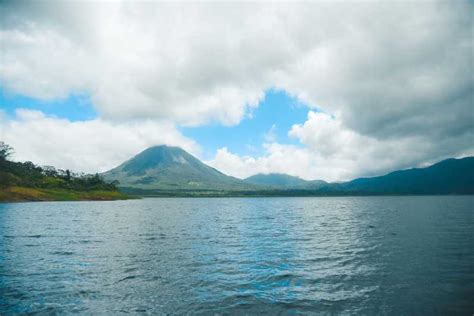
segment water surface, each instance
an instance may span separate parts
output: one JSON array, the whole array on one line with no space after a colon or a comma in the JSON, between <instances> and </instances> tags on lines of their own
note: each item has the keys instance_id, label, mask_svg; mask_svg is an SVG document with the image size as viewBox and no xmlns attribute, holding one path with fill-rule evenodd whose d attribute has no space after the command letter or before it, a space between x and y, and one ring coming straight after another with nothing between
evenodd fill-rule
<instances>
[{"instance_id":1,"label":"water surface","mask_svg":"<svg viewBox=\"0 0 474 316\"><path fill-rule=\"evenodd\" d=\"M447 197L380 197L296 198L152 199L106 202L56 202L0 204L0 314L30 313L137 314L284 314L460 314L471 315L474 311L474 196L451 196Z\"/></svg>"}]
</instances>

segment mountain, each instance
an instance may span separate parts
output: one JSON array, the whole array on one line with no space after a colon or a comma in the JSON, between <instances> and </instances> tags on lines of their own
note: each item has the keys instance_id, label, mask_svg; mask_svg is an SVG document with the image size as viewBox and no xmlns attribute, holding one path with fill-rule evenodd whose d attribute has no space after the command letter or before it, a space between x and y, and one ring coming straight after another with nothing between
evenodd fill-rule
<instances>
[{"instance_id":1,"label":"mountain","mask_svg":"<svg viewBox=\"0 0 474 316\"><path fill-rule=\"evenodd\" d=\"M254 187L237 178L228 176L205 164L179 147L174 147L162 145L149 148L115 168L101 175L108 181L119 180L119 187L124 188L131 188L141 190L154 190L177 191L196 190L194 191L209 190L249 190L254 189Z\"/></svg>"},{"instance_id":2,"label":"mountain","mask_svg":"<svg viewBox=\"0 0 474 316\"><path fill-rule=\"evenodd\" d=\"M266 186L274 188L285 189L317 189L326 184L326 182L321 180L316 180L310 181L302 179L298 177L292 176L286 174L274 173L268 174L257 174L244 179L246 182L258 185Z\"/></svg>"},{"instance_id":3,"label":"mountain","mask_svg":"<svg viewBox=\"0 0 474 316\"><path fill-rule=\"evenodd\" d=\"M337 184L322 188L322 191L333 192L341 192L353 194L474 194L474 157L467 157L459 159L448 159L425 168L418 168L396 171L383 176L368 178L360 178L345 183Z\"/></svg>"},{"instance_id":4,"label":"mountain","mask_svg":"<svg viewBox=\"0 0 474 316\"><path fill-rule=\"evenodd\" d=\"M244 179L246 182L254 184L261 185L276 187L296 187L305 185L308 181L305 180L298 177L292 176L286 174L274 173L268 174L257 174Z\"/></svg>"}]
</instances>

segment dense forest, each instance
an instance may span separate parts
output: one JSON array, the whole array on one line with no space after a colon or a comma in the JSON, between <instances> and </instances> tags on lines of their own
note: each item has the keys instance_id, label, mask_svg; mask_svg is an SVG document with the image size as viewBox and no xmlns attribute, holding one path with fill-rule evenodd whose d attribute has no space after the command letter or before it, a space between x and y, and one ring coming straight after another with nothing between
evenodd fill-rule
<instances>
[{"instance_id":1,"label":"dense forest","mask_svg":"<svg viewBox=\"0 0 474 316\"><path fill-rule=\"evenodd\" d=\"M49 166L39 166L29 161L25 162L15 162L8 159L13 152L13 148L7 144L0 141L0 201L19 200L86 200L91 199L95 200L125 198L126 196L118 192L116 187L119 182L106 182L97 174L92 175L86 174L79 174L66 170L59 169Z\"/></svg>"}]
</instances>

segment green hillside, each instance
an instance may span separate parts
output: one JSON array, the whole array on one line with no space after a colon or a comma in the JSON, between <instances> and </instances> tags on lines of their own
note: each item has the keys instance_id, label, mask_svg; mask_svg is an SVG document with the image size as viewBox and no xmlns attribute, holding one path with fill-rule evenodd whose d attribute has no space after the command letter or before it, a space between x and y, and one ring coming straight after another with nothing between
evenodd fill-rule
<instances>
[{"instance_id":1,"label":"green hillside","mask_svg":"<svg viewBox=\"0 0 474 316\"><path fill-rule=\"evenodd\" d=\"M426 168L416 168L405 170L396 171L383 176L368 178L360 178L345 183L334 185L325 189L335 192L341 192L371 194L474 194L474 157L468 157L460 159L448 159L435 164Z\"/></svg>"}]
</instances>

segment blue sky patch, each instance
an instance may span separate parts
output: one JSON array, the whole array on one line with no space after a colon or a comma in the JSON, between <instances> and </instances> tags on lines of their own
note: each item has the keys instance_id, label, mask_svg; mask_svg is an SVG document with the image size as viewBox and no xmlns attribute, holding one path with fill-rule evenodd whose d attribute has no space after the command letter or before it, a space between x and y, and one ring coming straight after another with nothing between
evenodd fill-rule
<instances>
[{"instance_id":1,"label":"blue sky patch","mask_svg":"<svg viewBox=\"0 0 474 316\"><path fill-rule=\"evenodd\" d=\"M93 106L89 96L82 94L72 94L67 98L63 99L45 100L41 100L20 95L12 94L5 91L0 85L0 109L6 112L7 116L14 117L16 109L21 108L40 111L49 116L53 116L70 120L71 121L81 121L94 119L98 116Z\"/></svg>"},{"instance_id":2,"label":"blue sky patch","mask_svg":"<svg viewBox=\"0 0 474 316\"><path fill-rule=\"evenodd\" d=\"M307 120L308 107L300 102L295 98L280 90L268 90L257 108L254 109L249 117L242 120L238 125L229 127L220 125L216 123L210 125L198 127L184 127L180 128L181 132L186 136L193 139L203 147L202 159L211 159L214 155L216 150L223 147L227 147L232 152L241 155L246 155L257 156L263 154L262 143L270 141L272 139L281 143L290 144L298 144L297 140L288 137L288 132L294 124L300 124Z\"/></svg>"}]
</instances>

